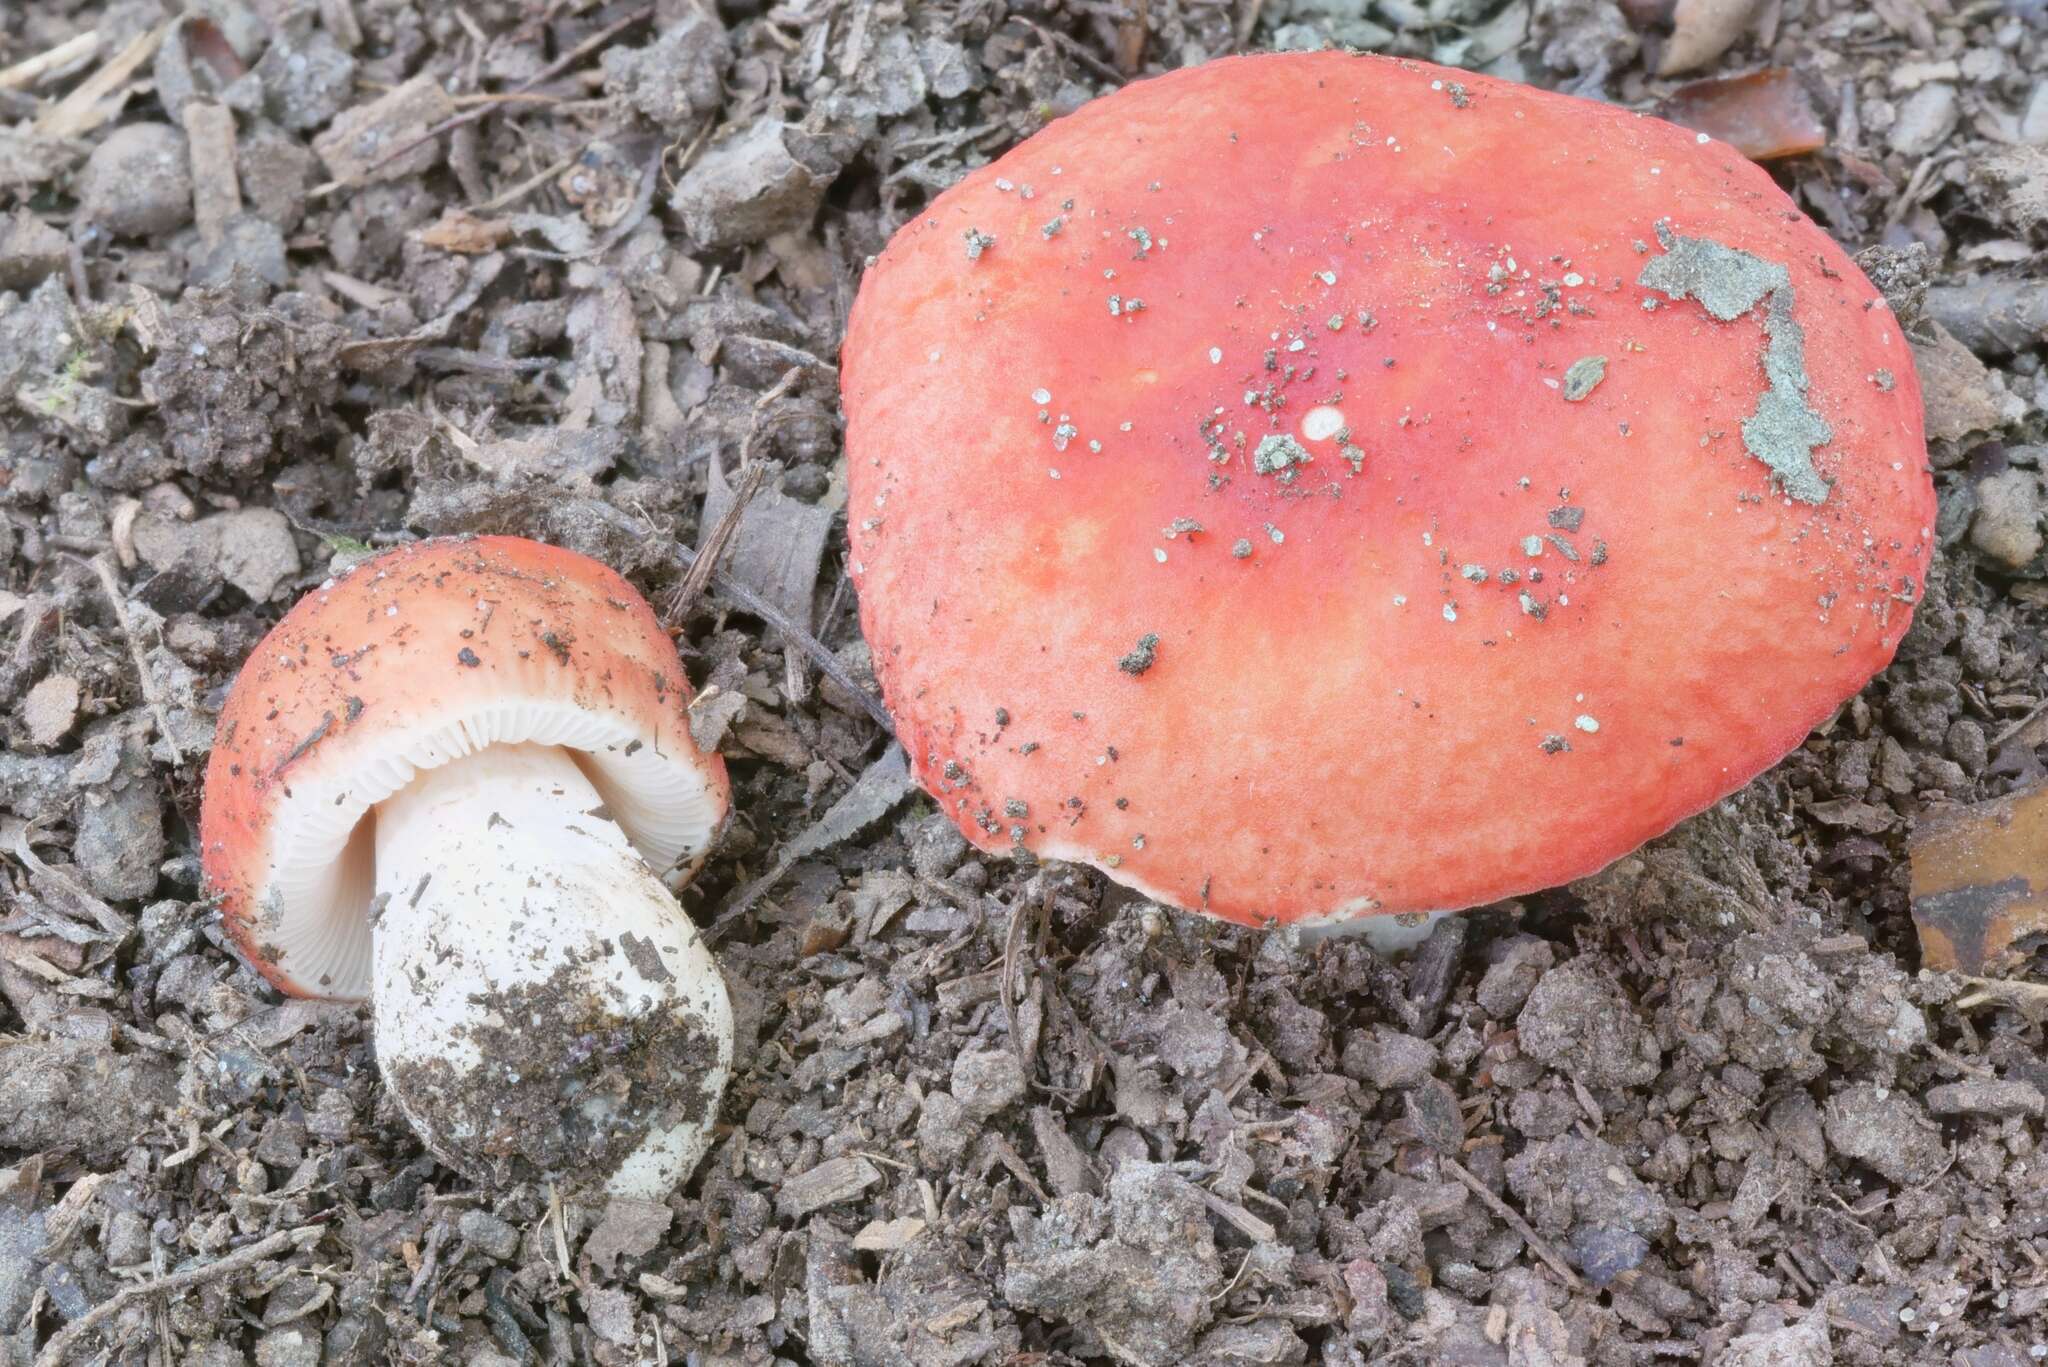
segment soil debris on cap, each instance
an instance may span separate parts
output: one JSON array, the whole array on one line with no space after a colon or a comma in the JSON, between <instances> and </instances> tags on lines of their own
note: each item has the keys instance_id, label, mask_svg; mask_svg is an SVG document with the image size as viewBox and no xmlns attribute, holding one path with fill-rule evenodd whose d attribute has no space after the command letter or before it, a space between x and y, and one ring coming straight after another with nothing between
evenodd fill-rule
<instances>
[{"instance_id":1,"label":"soil debris on cap","mask_svg":"<svg viewBox=\"0 0 2048 1367\"><path fill-rule=\"evenodd\" d=\"M1589 355L1574 362L1565 372L1562 385L1562 397L1569 402L1577 402L1586 399L1605 377L1609 359L1603 355Z\"/></svg>"},{"instance_id":2,"label":"soil debris on cap","mask_svg":"<svg viewBox=\"0 0 2048 1367\"><path fill-rule=\"evenodd\" d=\"M1796 293L1785 266L1707 239L1679 236L1666 221L1656 224L1656 234L1665 254L1647 261L1637 279L1639 285L1660 290L1674 300L1695 299L1719 322L1730 323L1764 303L1764 371L1768 384L1752 414L1742 422L1743 444L1768 468L1788 497L1818 505L1828 498L1829 485L1814 468L1811 451L1833 440L1833 430L1807 402L1809 380L1805 364L1805 332L1794 316Z\"/></svg>"},{"instance_id":3,"label":"soil debris on cap","mask_svg":"<svg viewBox=\"0 0 2048 1367\"><path fill-rule=\"evenodd\" d=\"M1280 474L1283 479L1292 479L1295 473L1294 467L1305 465L1313 459L1306 449L1292 435L1275 433L1264 436L1253 452L1253 469L1260 475Z\"/></svg>"}]
</instances>

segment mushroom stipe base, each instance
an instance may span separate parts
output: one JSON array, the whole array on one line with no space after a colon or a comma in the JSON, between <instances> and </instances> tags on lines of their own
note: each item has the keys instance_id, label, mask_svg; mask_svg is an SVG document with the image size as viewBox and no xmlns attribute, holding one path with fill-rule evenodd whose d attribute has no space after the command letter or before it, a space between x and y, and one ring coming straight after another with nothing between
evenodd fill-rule
<instances>
[{"instance_id":1,"label":"mushroom stipe base","mask_svg":"<svg viewBox=\"0 0 2048 1367\"><path fill-rule=\"evenodd\" d=\"M457 1167L487 1167L506 1179L578 1171L615 1194L659 1195L686 1177L709 1142L710 1122L730 1064L731 1015L721 979L695 927L633 848L572 756L561 748L528 744L493 747L422 774L376 811L379 915L373 935L376 1049L387 1084L423 1139Z\"/></svg>"}]
</instances>

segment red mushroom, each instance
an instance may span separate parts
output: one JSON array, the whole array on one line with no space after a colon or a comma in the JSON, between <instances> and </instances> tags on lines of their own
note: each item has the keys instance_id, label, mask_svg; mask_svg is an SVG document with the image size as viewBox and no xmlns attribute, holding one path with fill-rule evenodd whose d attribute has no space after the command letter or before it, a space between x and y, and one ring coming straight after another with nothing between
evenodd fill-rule
<instances>
[{"instance_id":1,"label":"red mushroom","mask_svg":"<svg viewBox=\"0 0 2048 1367\"><path fill-rule=\"evenodd\" d=\"M642 598L616 573L580 555L511 537L416 543L373 558L303 598L251 654L224 705L206 779L202 821L203 862L229 932L256 968L288 995L373 1001L379 1067L401 1108L437 1155L468 1172L553 1176L571 1186L657 1198L688 1173L705 1148L731 1058L731 1011L717 967L659 875L694 871L726 817L729 790L721 759L695 749L685 719L690 690L673 646Z\"/></svg>"},{"instance_id":2,"label":"red mushroom","mask_svg":"<svg viewBox=\"0 0 2048 1367\"><path fill-rule=\"evenodd\" d=\"M843 351L853 569L878 676L920 779L975 843L1088 862L1161 902L1253 924L1459 909L1585 876L1741 785L1785 753L1893 656L1929 562L1934 505L1911 355L1895 318L1856 266L1759 170L1727 146L1650 117L1416 62L1328 53L1233 58L1128 87L1051 126L942 195L897 235L864 279Z\"/></svg>"}]
</instances>

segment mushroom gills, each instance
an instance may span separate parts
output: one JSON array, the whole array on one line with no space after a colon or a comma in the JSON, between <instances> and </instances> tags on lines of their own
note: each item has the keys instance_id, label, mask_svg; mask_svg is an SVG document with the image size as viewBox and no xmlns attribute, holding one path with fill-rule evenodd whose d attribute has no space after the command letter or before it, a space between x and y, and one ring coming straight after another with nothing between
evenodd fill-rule
<instances>
[{"instance_id":1,"label":"mushroom gills","mask_svg":"<svg viewBox=\"0 0 2048 1367\"><path fill-rule=\"evenodd\" d=\"M474 1176L525 1178L565 1174L611 1195L658 1199L687 1177L707 1146L732 1055L731 1011L724 984L694 925L636 851L569 750L538 744L495 745L424 772L374 809L378 916L372 936L376 1052L386 1084L433 1152Z\"/></svg>"},{"instance_id":2,"label":"mushroom gills","mask_svg":"<svg viewBox=\"0 0 2048 1367\"><path fill-rule=\"evenodd\" d=\"M1414 950L1427 940L1435 924L1445 917L1460 914L1452 911L1435 911L1423 913L1367 915L1348 918L1296 923L1303 943L1310 944L1340 938L1354 938L1362 941L1375 951L1384 955L1402 954Z\"/></svg>"}]
</instances>

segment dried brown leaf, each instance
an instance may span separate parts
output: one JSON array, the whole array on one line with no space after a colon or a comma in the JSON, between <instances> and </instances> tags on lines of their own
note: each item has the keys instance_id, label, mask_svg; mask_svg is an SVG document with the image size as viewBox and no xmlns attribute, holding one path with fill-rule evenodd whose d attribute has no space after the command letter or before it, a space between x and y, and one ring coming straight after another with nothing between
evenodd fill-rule
<instances>
[{"instance_id":1,"label":"dried brown leaf","mask_svg":"<svg viewBox=\"0 0 2048 1367\"><path fill-rule=\"evenodd\" d=\"M1748 158L1761 161L1813 152L1826 145L1826 132L1802 83L1790 68L1772 67L1734 77L1712 78L1689 83L1673 92L1660 111L1666 119L1733 145Z\"/></svg>"},{"instance_id":2,"label":"dried brown leaf","mask_svg":"<svg viewBox=\"0 0 2048 1367\"><path fill-rule=\"evenodd\" d=\"M1917 821L1910 842L1912 914L1917 925L1926 967L1980 974L1998 963L2021 937L2048 932L2048 783L1983 804L1934 806Z\"/></svg>"}]
</instances>

